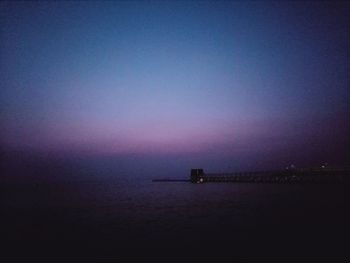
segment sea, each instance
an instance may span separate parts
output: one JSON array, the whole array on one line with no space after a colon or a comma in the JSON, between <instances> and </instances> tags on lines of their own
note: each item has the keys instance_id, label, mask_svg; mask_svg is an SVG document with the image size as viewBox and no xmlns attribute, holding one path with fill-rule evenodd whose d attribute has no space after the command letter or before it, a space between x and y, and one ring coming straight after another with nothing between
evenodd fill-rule
<instances>
[{"instance_id":1,"label":"sea","mask_svg":"<svg viewBox=\"0 0 350 263\"><path fill-rule=\"evenodd\" d=\"M110 262L147 261L231 262L237 259L262 259L275 258L282 262L290 259L301 260L308 259L312 260L328 258L332 260L349 258L350 228L349 186L341 184L283 184L261 183L212 183L194 184L186 181L166 182L152 182L161 175L137 169L132 175L124 168L93 163L75 165L71 163L51 161L43 164L29 161L18 160L1 164L3 177L0 184L0 215L2 247L1 262ZM189 179L189 168L188 173L173 175L176 179Z\"/></svg>"}]
</instances>

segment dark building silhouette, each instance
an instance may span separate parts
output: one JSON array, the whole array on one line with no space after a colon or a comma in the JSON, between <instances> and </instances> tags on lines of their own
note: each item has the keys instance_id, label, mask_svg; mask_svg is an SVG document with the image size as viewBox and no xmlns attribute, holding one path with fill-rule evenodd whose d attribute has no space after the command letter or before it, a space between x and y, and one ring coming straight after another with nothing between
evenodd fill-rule
<instances>
[{"instance_id":1,"label":"dark building silhouette","mask_svg":"<svg viewBox=\"0 0 350 263\"><path fill-rule=\"evenodd\" d=\"M204 173L203 169L191 169L191 181L192 183L196 183L200 181L200 179L204 174Z\"/></svg>"}]
</instances>

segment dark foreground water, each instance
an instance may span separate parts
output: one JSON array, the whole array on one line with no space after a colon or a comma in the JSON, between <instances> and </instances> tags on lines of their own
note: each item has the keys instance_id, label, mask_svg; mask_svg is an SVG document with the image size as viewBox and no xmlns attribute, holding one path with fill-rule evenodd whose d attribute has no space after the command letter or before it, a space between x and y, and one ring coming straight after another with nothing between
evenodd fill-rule
<instances>
[{"instance_id":1,"label":"dark foreground water","mask_svg":"<svg viewBox=\"0 0 350 263\"><path fill-rule=\"evenodd\" d=\"M41 180L21 182L5 182L1 184L1 221L2 257L8 262L27 262L32 260L50 262L125 262L125 256L129 259L141 258L143 262L150 259L162 261L192 259L223 259L276 257L282 260L293 258L306 258L315 259L327 257L335 259L349 256L350 231L349 224L349 187L342 185L296 185L220 183L194 184L183 182L151 182L152 175L139 177L128 177L124 174L115 174L115 176L82 178L71 180Z\"/></svg>"}]
</instances>

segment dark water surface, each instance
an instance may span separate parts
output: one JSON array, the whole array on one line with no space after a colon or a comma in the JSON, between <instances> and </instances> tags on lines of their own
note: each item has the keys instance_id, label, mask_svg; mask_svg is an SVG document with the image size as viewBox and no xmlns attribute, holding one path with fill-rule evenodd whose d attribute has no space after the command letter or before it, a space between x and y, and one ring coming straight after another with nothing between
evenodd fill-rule
<instances>
[{"instance_id":1,"label":"dark water surface","mask_svg":"<svg viewBox=\"0 0 350 263\"><path fill-rule=\"evenodd\" d=\"M122 258L126 256L130 258L139 257L144 259L157 258L165 261L177 258L211 258L265 257L276 256L282 260L294 257L324 258L328 257L333 259L348 256L347 251L350 240L349 222L349 187L342 185L296 185L219 183L193 184L185 182L151 182L152 175L131 178L117 173L116 176L80 178L75 180L7 182L1 184L1 234L8 260L2 262L20 262L31 259L48 262L123 262Z\"/></svg>"}]
</instances>

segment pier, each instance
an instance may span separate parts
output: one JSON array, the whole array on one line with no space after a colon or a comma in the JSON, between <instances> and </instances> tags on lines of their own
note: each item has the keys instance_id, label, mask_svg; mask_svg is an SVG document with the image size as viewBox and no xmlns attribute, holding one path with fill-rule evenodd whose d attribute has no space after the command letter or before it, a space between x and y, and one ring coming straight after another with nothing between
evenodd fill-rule
<instances>
[{"instance_id":1,"label":"pier","mask_svg":"<svg viewBox=\"0 0 350 263\"><path fill-rule=\"evenodd\" d=\"M244 183L349 183L350 173L350 168L346 167L346 168L341 167L333 168L322 167L320 168L296 169L261 171L244 172L222 173L205 173L203 169L191 169L190 180L193 183L204 183L213 182L221 183L225 182Z\"/></svg>"}]
</instances>

